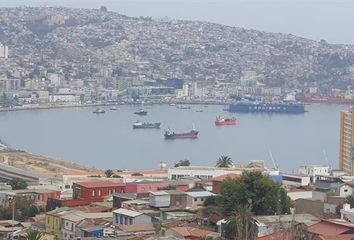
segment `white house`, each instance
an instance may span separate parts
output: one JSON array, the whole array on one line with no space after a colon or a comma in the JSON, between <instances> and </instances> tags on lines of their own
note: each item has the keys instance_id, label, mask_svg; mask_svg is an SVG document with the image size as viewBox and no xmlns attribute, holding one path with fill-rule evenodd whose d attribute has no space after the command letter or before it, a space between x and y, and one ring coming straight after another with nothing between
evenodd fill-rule
<instances>
[{"instance_id":1,"label":"white house","mask_svg":"<svg viewBox=\"0 0 354 240\"><path fill-rule=\"evenodd\" d=\"M157 191L153 192L150 192L149 197L149 205L153 207L159 207L157 208L165 207L169 207L170 205L170 194L164 191Z\"/></svg>"},{"instance_id":2,"label":"white house","mask_svg":"<svg viewBox=\"0 0 354 240\"><path fill-rule=\"evenodd\" d=\"M193 208L198 208L202 206L207 198L216 195L212 193L207 191L201 191L199 192L186 192L187 196L187 206Z\"/></svg>"},{"instance_id":3,"label":"white house","mask_svg":"<svg viewBox=\"0 0 354 240\"><path fill-rule=\"evenodd\" d=\"M211 179L219 176L226 175L232 173L240 175L245 171L258 171L270 175L279 175L279 170L270 168L268 168L264 165L264 161L259 161L255 160L250 162L250 164L244 166L242 165L234 165L229 168L210 167L198 166L181 166L168 169L168 178L172 180L179 179L185 177L194 177L206 179Z\"/></svg>"},{"instance_id":4,"label":"white house","mask_svg":"<svg viewBox=\"0 0 354 240\"><path fill-rule=\"evenodd\" d=\"M152 221L150 216L147 215L139 212L121 208L114 211L113 212L113 225L115 226L126 225L145 224L151 224Z\"/></svg>"},{"instance_id":5,"label":"white house","mask_svg":"<svg viewBox=\"0 0 354 240\"><path fill-rule=\"evenodd\" d=\"M281 173L280 175L282 176L282 182L284 185L297 186L308 186L311 182L310 177L309 175L301 174L285 174Z\"/></svg>"},{"instance_id":6,"label":"white house","mask_svg":"<svg viewBox=\"0 0 354 240\"><path fill-rule=\"evenodd\" d=\"M316 180L316 175L329 175L329 171L330 169L328 165L306 165L304 166L300 166L299 170L298 171L299 174L309 175L311 179L312 182L315 182Z\"/></svg>"}]
</instances>

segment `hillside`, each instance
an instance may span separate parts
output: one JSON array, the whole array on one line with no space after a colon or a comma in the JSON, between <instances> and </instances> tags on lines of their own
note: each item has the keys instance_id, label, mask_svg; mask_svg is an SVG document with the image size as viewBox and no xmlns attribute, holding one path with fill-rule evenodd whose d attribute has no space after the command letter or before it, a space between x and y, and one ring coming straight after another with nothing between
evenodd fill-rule
<instances>
[{"instance_id":1,"label":"hillside","mask_svg":"<svg viewBox=\"0 0 354 240\"><path fill-rule=\"evenodd\" d=\"M129 78L149 80L178 78L214 84L218 80L229 82L236 82L240 80L243 71L255 71L260 81L269 86L281 86L287 88L300 88L304 86L319 86L323 88L333 87L343 89L354 85L354 45L331 45L324 41L318 42L288 34L271 33L226 26L205 22L175 20L177 21L159 21L148 18L132 18L115 13L96 10L60 8L24 8L0 8L0 41L10 47L10 57L1 69L11 76L19 76L23 79L39 77L45 72L56 72L63 73L66 79L77 78L105 78L104 86L111 87L111 78Z\"/></svg>"}]
</instances>

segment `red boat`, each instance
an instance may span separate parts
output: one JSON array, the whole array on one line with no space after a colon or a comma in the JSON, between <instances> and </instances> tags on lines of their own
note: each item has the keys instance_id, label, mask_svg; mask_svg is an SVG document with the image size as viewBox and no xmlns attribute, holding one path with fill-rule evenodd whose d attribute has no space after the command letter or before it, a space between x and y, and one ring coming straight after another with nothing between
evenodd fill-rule
<instances>
[{"instance_id":1,"label":"red boat","mask_svg":"<svg viewBox=\"0 0 354 240\"><path fill-rule=\"evenodd\" d=\"M306 103L318 103L335 104L354 104L354 98L347 98L328 96L296 96L296 99L299 101Z\"/></svg>"},{"instance_id":2,"label":"red boat","mask_svg":"<svg viewBox=\"0 0 354 240\"><path fill-rule=\"evenodd\" d=\"M236 119L235 117L229 118L225 118L217 117L215 123L216 126L231 125L236 125Z\"/></svg>"}]
</instances>

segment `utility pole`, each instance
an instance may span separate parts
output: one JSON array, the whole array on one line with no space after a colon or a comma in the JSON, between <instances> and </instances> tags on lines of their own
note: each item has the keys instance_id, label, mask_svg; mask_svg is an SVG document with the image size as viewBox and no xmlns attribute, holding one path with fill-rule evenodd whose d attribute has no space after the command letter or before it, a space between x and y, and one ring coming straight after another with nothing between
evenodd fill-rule
<instances>
[{"instance_id":1,"label":"utility pole","mask_svg":"<svg viewBox=\"0 0 354 240\"><path fill-rule=\"evenodd\" d=\"M9 202L12 203L12 222L11 226L12 224L12 229L11 240L15 239L14 238L14 228L15 212L15 195L13 195L13 196L9 198Z\"/></svg>"}]
</instances>

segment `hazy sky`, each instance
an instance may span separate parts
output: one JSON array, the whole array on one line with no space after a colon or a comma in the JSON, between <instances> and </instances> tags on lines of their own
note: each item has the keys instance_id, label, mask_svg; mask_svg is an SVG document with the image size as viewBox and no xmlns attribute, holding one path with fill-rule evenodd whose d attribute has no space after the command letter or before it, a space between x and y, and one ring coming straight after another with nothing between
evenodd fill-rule
<instances>
[{"instance_id":1,"label":"hazy sky","mask_svg":"<svg viewBox=\"0 0 354 240\"><path fill-rule=\"evenodd\" d=\"M316 40L324 39L331 43L347 43L354 44L354 33L352 25L354 22L354 0L346 0L332 1L326 0L322 1L318 0L45 0L0 0L0 6L9 7L24 5L39 6L60 6L90 8L98 8L102 5L107 6L110 10L131 16L150 16L156 18L167 17L175 19L179 19L202 20L234 26L273 32L291 33L297 35Z\"/></svg>"}]
</instances>

